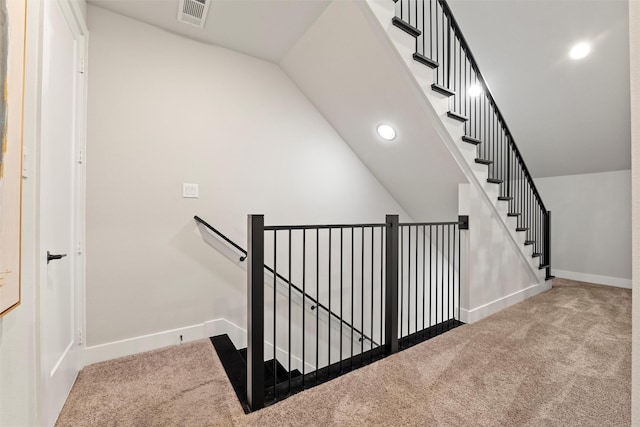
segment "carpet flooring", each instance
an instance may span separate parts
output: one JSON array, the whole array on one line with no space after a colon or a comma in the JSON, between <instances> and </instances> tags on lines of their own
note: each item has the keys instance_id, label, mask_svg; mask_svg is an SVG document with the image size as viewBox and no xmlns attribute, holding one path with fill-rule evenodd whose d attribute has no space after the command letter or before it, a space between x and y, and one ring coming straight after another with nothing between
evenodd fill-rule
<instances>
[{"instance_id":1,"label":"carpet flooring","mask_svg":"<svg viewBox=\"0 0 640 427\"><path fill-rule=\"evenodd\" d=\"M324 425L359 426L379 425L384 426L418 425L425 426L630 426L631 390L631 290L556 279L551 290L502 311L475 324L467 325L251 414L244 413L209 340L203 340L88 366L81 371L58 420L56 426L317 426Z\"/></svg>"}]
</instances>

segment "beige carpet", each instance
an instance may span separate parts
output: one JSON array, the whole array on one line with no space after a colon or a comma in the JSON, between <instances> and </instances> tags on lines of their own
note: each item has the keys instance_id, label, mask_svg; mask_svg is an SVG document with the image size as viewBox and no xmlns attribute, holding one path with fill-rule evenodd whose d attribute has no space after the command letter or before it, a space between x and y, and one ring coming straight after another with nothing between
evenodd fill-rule
<instances>
[{"instance_id":1,"label":"beige carpet","mask_svg":"<svg viewBox=\"0 0 640 427\"><path fill-rule=\"evenodd\" d=\"M285 426L356 425L494 426L630 426L631 328L631 291L556 279L552 290L514 306L478 323L461 327L441 336L249 415L244 414L211 344L205 340L93 365L82 370L58 420L57 426Z\"/></svg>"}]
</instances>

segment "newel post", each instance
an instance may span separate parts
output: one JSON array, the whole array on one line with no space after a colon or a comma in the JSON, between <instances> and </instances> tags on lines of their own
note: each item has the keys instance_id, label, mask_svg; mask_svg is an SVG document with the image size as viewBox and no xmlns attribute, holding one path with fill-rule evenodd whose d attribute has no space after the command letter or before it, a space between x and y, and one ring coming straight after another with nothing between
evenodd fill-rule
<instances>
[{"instance_id":1,"label":"newel post","mask_svg":"<svg viewBox=\"0 0 640 427\"><path fill-rule=\"evenodd\" d=\"M385 347L387 354L398 352L398 264L399 250L398 246L399 242L399 215L386 215L386 245L385 268L386 272L385 289Z\"/></svg>"},{"instance_id":2,"label":"newel post","mask_svg":"<svg viewBox=\"0 0 640 427\"><path fill-rule=\"evenodd\" d=\"M545 237L544 241L545 251L545 264L547 265L546 270L546 281L554 278L551 273L551 211L547 211L545 217L546 218L545 225Z\"/></svg>"},{"instance_id":3,"label":"newel post","mask_svg":"<svg viewBox=\"0 0 640 427\"><path fill-rule=\"evenodd\" d=\"M248 284L247 291L248 299L247 312L248 316L247 321L247 396L249 407L253 411L264 407L264 395L265 391L264 378L264 362L263 358L264 352L264 215L248 215L248 253L247 260Z\"/></svg>"}]
</instances>

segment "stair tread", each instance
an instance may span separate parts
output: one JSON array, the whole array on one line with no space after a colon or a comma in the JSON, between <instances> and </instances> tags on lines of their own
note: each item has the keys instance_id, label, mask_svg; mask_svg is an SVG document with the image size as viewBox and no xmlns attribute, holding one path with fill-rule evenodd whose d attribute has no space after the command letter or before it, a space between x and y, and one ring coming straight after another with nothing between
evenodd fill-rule
<instances>
[{"instance_id":1,"label":"stair tread","mask_svg":"<svg viewBox=\"0 0 640 427\"><path fill-rule=\"evenodd\" d=\"M505 196L499 196L498 199L500 201L509 201L513 200L513 197Z\"/></svg>"},{"instance_id":2,"label":"stair tread","mask_svg":"<svg viewBox=\"0 0 640 427\"><path fill-rule=\"evenodd\" d=\"M497 184L502 184L503 182L503 180L494 178L489 178L488 177L487 182Z\"/></svg>"},{"instance_id":3,"label":"stair tread","mask_svg":"<svg viewBox=\"0 0 640 427\"><path fill-rule=\"evenodd\" d=\"M531 245L535 244L535 241L531 240L525 240L524 245Z\"/></svg>"},{"instance_id":4,"label":"stair tread","mask_svg":"<svg viewBox=\"0 0 640 427\"><path fill-rule=\"evenodd\" d=\"M404 31L408 34L414 37L419 37L422 33L420 30L401 19L395 16L392 20L393 25Z\"/></svg>"},{"instance_id":5,"label":"stair tread","mask_svg":"<svg viewBox=\"0 0 640 427\"><path fill-rule=\"evenodd\" d=\"M539 264L539 269L544 269L549 267L549 264L541 264L540 266Z\"/></svg>"},{"instance_id":6,"label":"stair tread","mask_svg":"<svg viewBox=\"0 0 640 427\"><path fill-rule=\"evenodd\" d=\"M489 165L493 163L493 161L491 160L479 158L476 158L475 161L475 163L487 165Z\"/></svg>"},{"instance_id":7,"label":"stair tread","mask_svg":"<svg viewBox=\"0 0 640 427\"><path fill-rule=\"evenodd\" d=\"M521 215L520 213L514 212L511 212L507 213L507 216L512 217L516 217Z\"/></svg>"},{"instance_id":8,"label":"stair tread","mask_svg":"<svg viewBox=\"0 0 640 427\"><path fill-rule=\"evenodd\" d=\"M482 143L482 141L476 138L464 135L462 138L463 141L469 143L476 145L478 145Z\"/></svg>"},{"instance_id":9,"label":"stair tread","mask_svg":"<svg viewBox=\"0 0 640 427\"><path fill-rule=\"evenodd\" d=\"M429 58L422 54L416 52L416 53L413 54L413 59L429 67L430 68L434 69L439 67L439 63Z\"/></svg>"},{"instance_id":10,"label":"stair tread","mask_svg":"<svg viewBox=\"0 0 640 427\"><path fill-rule=\"evenodd\" d=\"M433 83L431 86L432 90L447 96L454 96L455 92L446 87L443 86L436 83Z\"/></svg>"},{"instance_id":11,"label":"stair tread","mask_svg":"<svg viewBox=\"0 0 640 427\"><path fill-rule=\"evenodd\" d=\"M542 253L533 253L532 256L534 258L542 256Z\"/></svg>"},{"instance_id":12,"label":"stair tread","mask_svg":"<svg viewBox=\"0 0 640 427\"><path fill-rule=\"evenodd\" d=\"M447 114L447 116L453 119L463 122L465 122L469 120L468 117L453 111L448 111Z\"/></svg>"},{"instance_id":13,"label":"stair tread","mask_svg":"<svg viewBox=\"0 0 640 427\"><path fill-rule=\"evenodd\" d=\"M530 229L526 227L519 227L515 229L517 230L515 231L519 232L523 231L527 231Z\"/></svg>"}]
</instances>

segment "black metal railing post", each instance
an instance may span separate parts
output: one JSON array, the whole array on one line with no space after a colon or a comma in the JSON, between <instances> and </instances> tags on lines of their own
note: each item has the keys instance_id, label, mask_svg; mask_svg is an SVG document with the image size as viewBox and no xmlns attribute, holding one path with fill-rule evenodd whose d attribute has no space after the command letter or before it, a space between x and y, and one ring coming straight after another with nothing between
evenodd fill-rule
<instances>
[{"instance_id":1,"label":"black metal railing post","mask_svg":"<svg viewBox=\"0 0 640 427\"><path fill-rule=\"evenodd\" d=\"M546 281L555 278L551 273L551 211L546 211L545 232L545 237L544 241L545 247L545 264L547 265L546 272Z\"/></svg>"},{"instance_id":2,"label":"black metal railing post","mask_svg":"<svg viewBox=\"0 0 640 427\"><path fill-rule=\"evenodd\" d=\"M248 299L247 314L247 396L249 407L254 411L264 407L265 388L264 377L264 249L264 215L248 215L248 287L247 291Z\"/></svg>"},{"instance_id":3,"label":"black metal railing post","mask_svg":"<svg viewBox=\"0 0 640 427\"><path fill-rule=\"evenodd\" d=\"M385 289L385 347L387 354L398 352L398 269L399 219L399 215L386 215L386 247L385 268L386 272Z\"/></svg>"}]
</instances>

